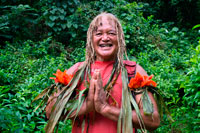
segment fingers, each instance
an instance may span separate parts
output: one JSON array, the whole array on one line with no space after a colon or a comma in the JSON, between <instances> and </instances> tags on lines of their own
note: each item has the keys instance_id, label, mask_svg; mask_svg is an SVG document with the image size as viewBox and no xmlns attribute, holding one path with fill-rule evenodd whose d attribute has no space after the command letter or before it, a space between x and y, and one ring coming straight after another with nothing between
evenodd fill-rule
<instances>
[{"instance_id":1,"label":"fingers","mask_svg":"<svg viewBox=\"0 0 200 133\"><path fill-rule=\"evenodd\" d=\"M101 77L100 70L98 69L96 69L94 73L94 78L96 81L95 87L96 89L100 89L103 88L102 78Z\"/></svg>"},{"instance_id":2,"label":"fingers","mask_svg":"<svg viewBox=\"0 0 200 133\"><path fill-rule=\"evenodd\" d=\"M88 98L89 101L93 101L93 105L94 109L98 112L101 112L102 108L103 110L106 104L107 106L106 99L106 94L103 88L103 84L100 72L99 68L98 70L97 68L94 72L94 73L91 80L90 81L90 86Z\"/></svg>"},{"instance_id":3,"label":"fingers","mask_svg":"<svg viewBox=\"0 0 200 133\"><path fill-rule=\"evenodd\" d=\"M98 77L99 73L99 69L96 69L93 75L91 80L90 81L90 85L88 98L91 99L95 98L94 97L95 92L95 88Z\"/></svg>"},{"instance_id":4,"label":"fingers","mask_svg":"<svg viewBox=\"0 0 200 133\"><path fill-rule=\"evenodd\" d=\"M92 77L94 80L97 80L99 77L100 70L99 69L95 69L94 73Z\"/></svg>"},{"instance_id":5,"label":"fingers","mask_svg":"<svg viewBox=\"0 0 200 133\"><path fill-rule=\"evenodd\" d=\"M101 92L102 90L100 89L103 89L102 81L100 73L100 72L97 68L97 71L96 69L94 74L95 82L95 90L94 99L95 101L99 100L99 98L102 93Z\"/></svg>"},{"instance_id":6,"label":"fingers","mask_svg":"<svg viewBox=\"0 0 200 133\"><path fill-rule=\"evenodd\" d=\"M99 113L103 113L104 110L107 105L106 96L106 94L103 88L102 79L99 71L98 70L96 74L97 78L97 79L95 83L96 83L95 86L94 103L94 106L96 111Z\"/></svg>"},{"instance_id":7,"label":"fingers","mask_svg":"<svg viewBox=\"0 0 200 133\"><path fill-rule=\"evenodd\" d=\"M88 100L93 100L94 94L94 90L95 86L94 88L95 80L92 78L90 82L90 85L88 95Z\"/></svg>"},{"instance_id":8,"label":"fingers","mask_svg":"<svg viewBox=\"0 0 200 133\"><path fill-rule=\"evenodd\" d=\"M92 79L90 81L90 85L88 94L86 102L87 110L89 111L94 110L94 102L95 88L97 80L98 74L98 72L96 72L100 70L97 70L96 70L92 77Z\"/></svg>"}]
</instances>

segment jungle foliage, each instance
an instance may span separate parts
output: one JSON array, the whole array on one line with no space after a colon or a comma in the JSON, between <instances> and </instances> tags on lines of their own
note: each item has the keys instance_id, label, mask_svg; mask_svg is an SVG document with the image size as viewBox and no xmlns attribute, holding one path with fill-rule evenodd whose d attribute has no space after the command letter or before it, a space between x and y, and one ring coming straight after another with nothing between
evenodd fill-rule
<instances>
[{"instance_id":1,"label":"jungle foliage","mask_svg":"<svg viewBox=\"0 0 200 133\"><path fill-rule=\"evenodd\" d=\"M137 61L149 74L154 74L158 87L163 93L164 100L169 109L174 122L170 122L165 114L160 126L155 132L161 133L164 132L196 132L200 130L200 68L200 25L198 27L200 6L198 1L192 0L172 0L165 2L158 0L154 1L142 0L136 2L121 0L102 0L96 1L82 0L64 0L60 1L46 0L0 0L0 7L1 13L0 20L0 37L1 41L0 52L0 121L0 132L44 132L44 127L46 124L45 112L40 109L33 113L33 111L38 103L31 103L35 96L48 86L54 82L48 78L53 76L57 69L63 71L79 61L84 61L86 34L90 21L99 13L105 11L115 14L121 21L125 35L129 59ZM67 123L59 123L61 128L59 132L71 132L71 124L68 120ZM188 7L188 11L183 10L185 6L180 4L185 2L194 6ZM172 9L177 10L173 17L169 17L168 13ZM185 12L191 12L190 16L186 16ZM186 17L194 17L191 19Z\"/></svg>"}]
</instances>

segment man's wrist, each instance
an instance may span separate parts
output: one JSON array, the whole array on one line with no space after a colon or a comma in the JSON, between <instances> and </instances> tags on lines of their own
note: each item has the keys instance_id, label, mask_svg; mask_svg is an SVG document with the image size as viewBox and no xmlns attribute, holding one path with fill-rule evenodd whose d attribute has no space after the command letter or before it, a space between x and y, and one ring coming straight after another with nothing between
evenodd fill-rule
<instances>
[{"instance_id":1,"label":"man's wrist","mask_svg":"<svg viewBox=\"0 0 200 133\"><path fill-rule=\"evenodd\" d=\"M103 116L115 121L117 121L120 113L120 109L116 107L112 106L111 107L108 103L101 112L101 113Z\"/></svg>"},{"instance_id":2,"label":"man's wrist","mask_svg":"<svg viewBox=\"0 0 200 133\"><path fill-rule=\"evenodd\" d=\"M110 106L110 105L106 103L106 104L103 105L99 111L96 112L98 112L104 116L106 116L107 112L108 113Z\"/></svg>"}]
</instances>

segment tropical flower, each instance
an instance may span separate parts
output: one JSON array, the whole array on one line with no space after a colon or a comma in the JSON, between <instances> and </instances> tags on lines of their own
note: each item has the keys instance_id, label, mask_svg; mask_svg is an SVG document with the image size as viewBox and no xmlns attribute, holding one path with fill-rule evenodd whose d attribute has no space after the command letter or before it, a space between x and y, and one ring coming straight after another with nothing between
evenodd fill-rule
<instances>
[{"instance_id":1,"label":"tropical flower","mask_svg":"<svg viewBox=\"0 0 200 133\"><path fill-rule=\"evenodd\" d=\"M138 71L133 79L132 77L128 85L131 90L138 89L136 88L141 88L145 86L151 86L156 87L157 86L156 82L155 82L152 80L151 80L153 77L153 75L149 76L142 76Z\"/></svg>"},{"instance_id":2,"label":"tropical flower","mask_svg":"<svg viewBox=\"0 0 200 133\"><path fill-rule=\"evenodd\" d=\"M66 70L63 72L58 69L57 68L57 72L52 75L55 75L57 77L50 77L50 79L54 79L55 83L60 83L66 85L70 82L73 76L74 75L68 74L67 75L67 70Z\"/></svg>"},{"instance_id":3,"label":"tropical flower","mask_svg":"<svg viewBox=\"0 0 200 133\"><path fill-rule=\"evenodd\" d=\"M147 86L151 86L156 87L157 85L157 83L155 81L151 80L153 77L153 75L149 76L144 76L143 81L141 85L141 87Z\"/></svg>"}]
</instances>

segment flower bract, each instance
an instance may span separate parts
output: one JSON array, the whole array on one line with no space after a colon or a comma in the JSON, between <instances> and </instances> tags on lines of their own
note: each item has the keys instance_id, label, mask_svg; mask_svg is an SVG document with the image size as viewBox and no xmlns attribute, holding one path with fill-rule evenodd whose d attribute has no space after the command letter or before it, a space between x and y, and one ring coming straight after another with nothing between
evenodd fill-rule
<instances>
[{"instance_id":1,"label":"flower bract","mask_svg":"<svg viewBox=\"0 0 200 133\"><path fill-rule=\"evenodd\" d=\"M58 69L57 68L57 72L52 75L55 75L57 77L50 77L50 79L54 79L55 83L60 83L66 85L70 82L73 76L71 74L67 74L67 70L66 70L63 72Z\"/></svg>"},{"instance_id":2,"label":"flower bract","mask_svg":"<svg viewBox=\"0 0 200 133\"><path fill-rule=\"evenodd\" d=\"M148 76L144 75L146 76L141 75L138 71L133 79L132 77L128 85L131 90L139 88L146 86L151 86L156 87L157 86L156 82L155 82L152 80L151 80L153 76L154 75Z\"/></svg>"}]
</instances>

